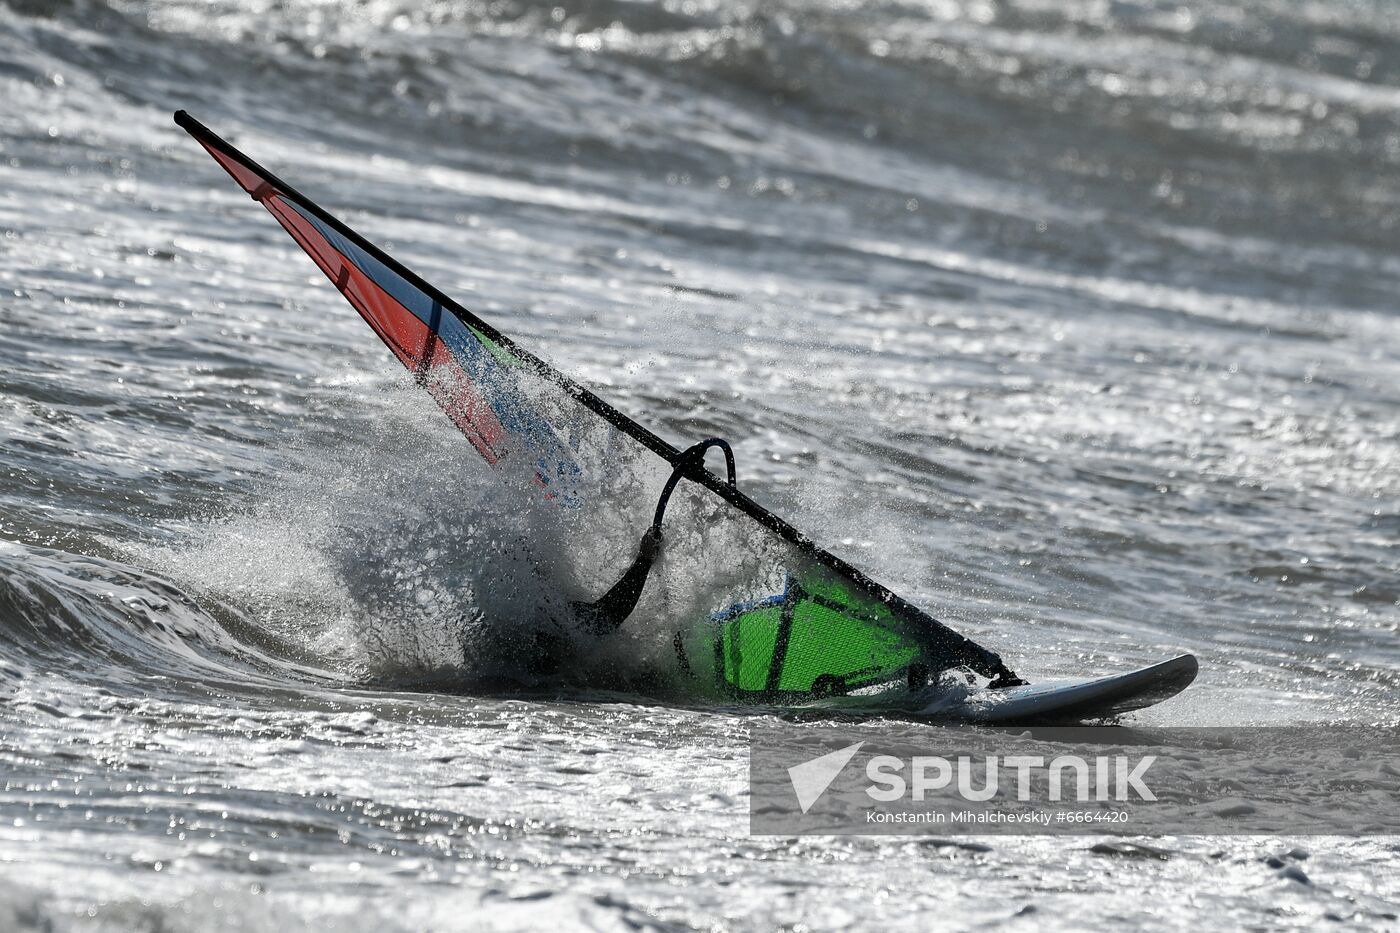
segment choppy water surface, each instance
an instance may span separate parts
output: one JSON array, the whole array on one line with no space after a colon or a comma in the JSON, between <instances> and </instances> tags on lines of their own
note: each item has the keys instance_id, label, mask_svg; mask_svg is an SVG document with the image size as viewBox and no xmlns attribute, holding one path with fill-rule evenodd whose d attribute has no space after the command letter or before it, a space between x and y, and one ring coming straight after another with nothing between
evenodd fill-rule
<instances>
[{"instance_id":1,"label":"choppy water surface","mask_svg":"<svg viewBox=\"0 0 1400 933\"><path fill-rule=\"evenodd\" d=\"M184 106L498 325L677 443L718 432L735 441L744 487L852 560L1038 678L1115 671L1183 649L1202 657L1199 685L1137 722L1394 724L1400 708L1396 535L1400 530L1400 257L1400 23L1386 2L1157 3L529 2L11 0L0 9L0 793L0 929L402 929L563 926L695 928L1202 926L1394 925L1394 841L1169 838L1165 862L1092 853L1084 838L947 845L891 840L762 839L747 836L745 717L636 692L511 696L491 687L514 621L490 590L521 534L467 445L402 380L387 352L282 232L169 119ZM1287 873L1262 860L1301 845Z\"/></svg>"}]
</instances>

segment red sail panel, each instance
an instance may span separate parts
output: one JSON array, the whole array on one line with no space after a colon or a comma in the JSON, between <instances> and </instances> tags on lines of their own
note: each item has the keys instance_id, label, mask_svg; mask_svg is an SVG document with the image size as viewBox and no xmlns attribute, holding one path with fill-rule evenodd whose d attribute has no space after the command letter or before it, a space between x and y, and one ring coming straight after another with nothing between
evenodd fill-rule
<instances>
[{"instance_id":1,"label":"red sail panel","mask_svg":"<svg viewBox=\"0 0 1400 933\"><path fill-rule=\"evenodd\" d=\"M265 198L263 203L407 368L419 374L432 397L486 460L494 466L504 455L506 433L495 413L464 370L428 326L331 245L301 214L285 206L276 195Z\"/></svg>"},{"instance_id":2,"label":"red sail panel","mask_svg":"<svg viewBox=\"0 0 1400 933\"><path fill-rule=\"evenodd\" d=\"M403 365L419 374L432 397L484 458L493 466L505 455L507 433L491 407L464 370L431 329L326 240L324 236L298 212L287 205L269 183L243 165L206 145L206 149L243 189L264 205L349 301Z\"/></svg>"}]
</instances>

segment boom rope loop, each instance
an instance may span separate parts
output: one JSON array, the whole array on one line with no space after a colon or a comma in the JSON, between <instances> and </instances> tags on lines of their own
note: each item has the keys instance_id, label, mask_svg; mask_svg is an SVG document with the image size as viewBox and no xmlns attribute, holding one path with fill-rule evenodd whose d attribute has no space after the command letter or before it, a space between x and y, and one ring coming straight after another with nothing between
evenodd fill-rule
<instances>
[{"instance_id":1,"label":"boom rope loop","mask_svg":"<svg viewBox=\"0 0 1400 933\"><path fill-rule=\"evenodd\" d=\"M728 442L720 438L709 438L686 448L673 460L673 468L658 499L652 523L643 535L635 560L619 580L602 597L591 603L575 602L571 607L584 623L598 633L611 632L622 624L635 608L644 588L651 568L660 552L663 536L662 528L666 509L672 494L682 478L697 482L704 469L705 454L712 448L720 448L725 455L728 486L737 489L734 453Z\"/></svg>"}]
</instances>

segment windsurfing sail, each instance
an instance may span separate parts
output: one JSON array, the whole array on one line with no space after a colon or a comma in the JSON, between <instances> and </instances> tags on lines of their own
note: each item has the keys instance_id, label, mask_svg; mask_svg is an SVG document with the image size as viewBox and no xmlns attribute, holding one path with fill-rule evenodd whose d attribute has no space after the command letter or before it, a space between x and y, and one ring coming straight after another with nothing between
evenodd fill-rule
<instances>
[{"instance_id":1,"label":"windsurfing sail","mask_svg":"<svg viewBox=\"0 0 1400 933\"><path fill-rule=\"evenodd\" d=\"M194 137L245 191L272 214L446 413L485 461L507 480L518 480L558 506L560 525L583 541L637 541L605 554L590 545L568 556L578 601L608 631L630 615L672 632L676 664L727 696L759 700L844 692L907 677L911 685L937 671L962 666L1002 684L1020 683L997 654L959 634L820 546L737 488L729 449L729 475L722 479L703 467L704 451L718 440L680 450L511 340L181 110L174 121ZM682 477L687 480L666 523L666 551L684 554L685 559L656 562L666 502ZM662 496L652 517L647 509Z\"/></svg>"}]
</instances>

